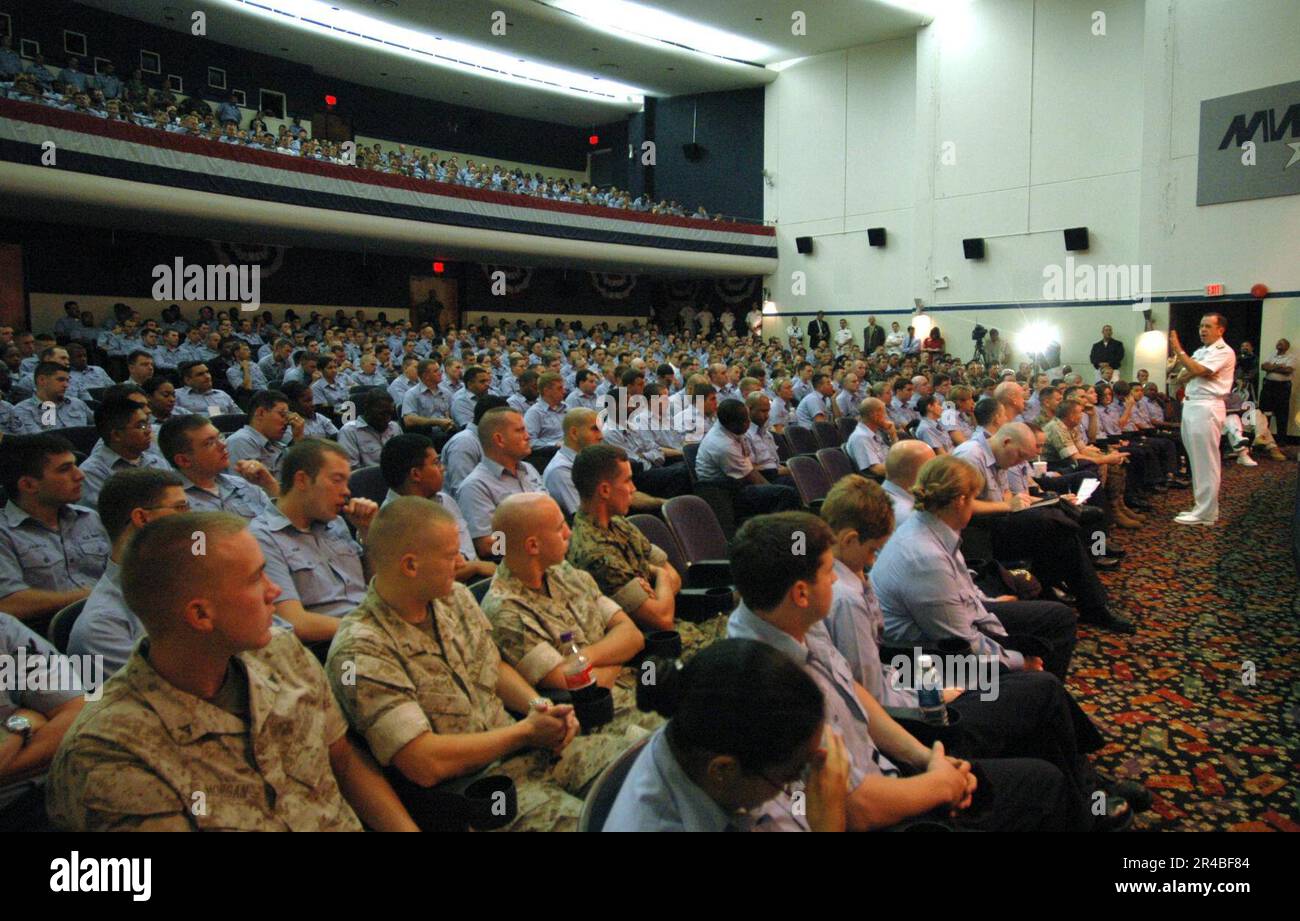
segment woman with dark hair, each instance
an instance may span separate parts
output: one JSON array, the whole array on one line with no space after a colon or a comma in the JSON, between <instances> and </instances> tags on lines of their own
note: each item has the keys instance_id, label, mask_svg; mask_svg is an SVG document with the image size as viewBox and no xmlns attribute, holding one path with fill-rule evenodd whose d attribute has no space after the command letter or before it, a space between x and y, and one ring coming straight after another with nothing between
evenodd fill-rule
<instances>
[{"instance_id":1,"label":"woman with dark hair","mask_svg":"<svg viewBox=\"0 0 1300 921\"><path fill-rule=\"evenodd\" d=\"M916 430L916 437L922 440L932 448L937 455L950 454L954 448L954 442L949 433L940 423L944 408L942 396L932 393L918 399L915 409L921 417Z\"/></svg>"},{"instance_id":2,"label":"woman with dark hair","mask_svg":"<svg viewBox=\"0 0 1300 921\"><path fill-rule=\"evenodd\" d=\"M167 376L155 375L145 381L141 388L148 400L156 431L159 426L174 416L190 414L187 410L177 407L177 402L174 383Z\"/></svg>"},{"instance_id":3,"label":"woman with dark hair","mask_svg":"<svg viewBox=\"0 0 1300 921\"><path fill-rule=\"evenodd\" d=\"M650 739L633 764L604 823L602 831L713 831L762 829L751 814L790 785L805 777L807 819L812 830L841 831L845 829L848 765L844 743L833 730L825 729L822 692L797 663L771 646L752 640L728 639L704 648L683 668L661 668L652 696L655 710L670 719Z\"/></svg>"}]
</instances>

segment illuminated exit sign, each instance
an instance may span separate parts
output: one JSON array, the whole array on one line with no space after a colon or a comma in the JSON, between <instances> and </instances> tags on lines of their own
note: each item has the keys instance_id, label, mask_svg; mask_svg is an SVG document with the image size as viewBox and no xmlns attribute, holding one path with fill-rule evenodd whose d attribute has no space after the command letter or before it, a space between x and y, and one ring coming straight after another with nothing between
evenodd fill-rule
<instances>
[{"instance_id":1,"label":"illuminated exit sign","mask_svg":"<svg viewBox=\"0 0 1300 921\"><path fill-rule=\"evenodd\" d=\"M1216 297L1223 296L1225 291L1225 286L1221 283L1213 283L1205 285L1205 293L1207 297Z\"/></svg>"}]
</instances>

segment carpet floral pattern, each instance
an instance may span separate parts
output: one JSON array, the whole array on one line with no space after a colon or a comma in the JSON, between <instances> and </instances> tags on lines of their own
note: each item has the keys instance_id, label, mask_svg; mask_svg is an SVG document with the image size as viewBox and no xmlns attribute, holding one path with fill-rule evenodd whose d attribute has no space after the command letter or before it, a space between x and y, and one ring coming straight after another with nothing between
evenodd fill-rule
<instances>
[{"instance_id":1,"label":"carpet floral pattern","mask_svg":"<svg viewBox=\"0 0 1300 921\"><path fill-rule=\"evenodd\" d=\"M1154 805L1134 826L1141 830L1300 831L1300 604L1290 546L1291 519L1297 483L1297 463L1262 460L1256 469L1225 463L1219 524L1212 529L1174 525L1172 515L1191 505L1189 490L1156 497L1143 529L1115 535L1129 555L1118 572L1103 574L1115 610L1138 624L1137 636L1125 637L1082 626L1068 684L1081 706L1094 716L1108 743L1095 757L1099 768L1112 777L1142 781L1153 794Z\"/></svg>"}]
</instances>

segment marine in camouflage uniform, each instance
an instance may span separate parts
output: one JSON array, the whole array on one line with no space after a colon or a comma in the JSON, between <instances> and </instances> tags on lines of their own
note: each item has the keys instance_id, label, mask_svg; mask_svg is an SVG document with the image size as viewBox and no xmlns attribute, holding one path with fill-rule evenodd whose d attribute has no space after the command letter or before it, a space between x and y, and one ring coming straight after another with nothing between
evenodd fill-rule
<instances>
[{"instance_id":1,"label":"marine in camouflage uniform","mask_svg":"<svg viewBox=\"0 0 1300 921\"><path fill-rule=\"evenodd\" d=\"M505 562L500 564L483 604L483 610L492 625L493 636L503 658L517 669L526 681L534 685L562 663L567 651L561 649L560 635L571 632L578 648L595 643L604 637L611 619L621 610L620 606L602 593L592 576L563 560L545 571L546 591L534 590L515 577ZM614 720L597 733L627 738L629 726L655 729L665 721L658 714L638 712L635 705L636 670L624 666L612 691L615 713Z\"/></svg>"},{"instance_id":2,"label":"marine in camouflage uniform","mask_svg":"<svg viewBox=\"0 0 1300 921\"><path fill-rule=\"evenodd\" d=\"M86 706L65 737L48 773L47 806L52 822L65 829L79 831L293 830L298 831L361 831L363 825L342 795L330 763L329 746L344 736L348 728L316 660L290 631L275 630L268 646L233 655L226 683L211 702L180 690L157 673L148 660L149 640L144 637L124 668L105 683L102 699Z\"/></svg>"},{"instance_id":3,"label":"marine in camouflage uniform","mask_svg":"<svg viewBox=\"0 0 1300 921\"><path fill-rule=\"evenodd\" d=\"M666 553L647 539L638 528L622 516L610 515L608 528L603 528L586 512L579 510L575 515L567 556L568 562L591 575L602 593L635 618L634 612L650 597L641 579L653 586L655 582L654 567L664 566L668 561ZM726 617L720 615L699 623L676 619L672 628L681 635L684 660L715 640L726 637Z\"/></svg>"},{"instance_id":4,"label":"marine in camouflage uniform","mask_svg":"<svg viewBox=\"0 0 1300 921\"><path fill-rule=\"evenodd\" d=\"M515 725L497 692L502 662L491 633L491 626L466 586L456 583L448 597L431 602L432 616L419 625L409 623L379 595L372 583L361 604L342 619L325 666L334 693L353 729L365 738L375 759L386 768L406 745L428 732L455 734L479 733ZM483 775L507 775L515 784L519 812L507 831L575 831L582 807L581 795L596 776L621 753L630 741L625 735L601 734L575 737L557 760L549 750L522 750L482 768Z\"/></svg>"}]
</instances>

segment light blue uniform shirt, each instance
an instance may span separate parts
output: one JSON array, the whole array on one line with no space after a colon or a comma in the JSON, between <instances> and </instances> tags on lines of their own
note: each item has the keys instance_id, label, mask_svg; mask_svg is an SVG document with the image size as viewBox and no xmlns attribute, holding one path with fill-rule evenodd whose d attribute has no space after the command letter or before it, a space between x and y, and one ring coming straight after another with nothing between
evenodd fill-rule
<instances>
[{"instance_id":1,"label":"light blue uniform shirt","mask_svg":"<svg viewBox=\"0 0 1300 921\"><path fill-rule=\"evenodd\" d=\"M547 465L544 472L543 479L546 492L555 500L566 515L571 516L575 514L579 506L580 498L572 479L572 469L576 454L571 448L564 444Z\"/></svg>"},{"instance_id":2,"label":"light blue uniform shirt","mask_svg":"<svg viewBox=\"0 0 1300 921\"><path fill-rule=\"evenodd\" d=\"M278 478L287 448L282 442L273 442L250 426L246 425L226 438L226 444L230 457L229 472L234 473L236 463L241 460L256 460L262 463Z\"/></svg>"},{"instance_id":3,"label":"light blue uniform shirt","mask_svg":"<svg viewBox=\"0 0 1300 921\"><path fill-rule=\"evenodd\" d=\"M1005 501L1005 492L1010 490L1010 484L1005 471L998 465L986 438L972 437L954 450L954 455L976 467L983 475L985 480L984 489L979 498L996 503Z\"/></svg>"},{"instance_id":4,"label":"light blue uniform shirt","mask_svg":"<svg viewBox=\"0 0 1300 921\"><path fill-rule=\"evenodd\" d=\"M450 407L451 417L457 425L465 425L473 421L475 408L477 400L473 393L462 386L452 397Z\"/></svg>"},{"instance_id":5,"label":"light blue uniform shirt","mask_svg":"<svg viewBox=\"0 0 1300 921\"><path fill-rule=\"evenodd\" d=\"M66 396L57 403L50 401L54 413L52 423L47 425L44 404L38 397L33 396L16 404L13 409L13 431L17 434L35 434L63 428L93 425L93 414L87 405L78 398Z\"/></svg>"},{"instance_id":6,"label":"light blue uniform shirt","mask_svg":"<svg viewBox=\"0 0 1300 921\"><path fill-rule=\"evenodd\" d=\"M833 420L832 401L814 390L801 399L796 409L795 418L796 424L811 429L815 421L815 416L819 414L824 415L824 421L829 422Z\"/></svg>"},{"instance_id":7,"label":"light blue uniform shirt","mask_svg":"<svg viewBox=\"0 0 1300 921\"><path fill-rule=\"evenodd\" d=\"M445 480L444 489L453 496L458 496L460 485L475 468L482 459L482 446L477 434L477 426L472 423L453 435L444 445L441 457L444 468Z\"/></svg>"},{"instance_id":8,"label":"light blue uniform shirt","mask_svg":"<svg viewBox=\"0 0 1300 921\"><path fill-rule=\"evenodd\" d=\"M856 694L854 680L849 665L832 643L824 625L818 624L808 632L802 644L789 635L763 620L742 603L728 618L727 637L757 640L773 647L801 665L822 691L827 725L842 736L850 761L848 789L854 790L869 776L884 773L896 773L894 767L877 749L869 734L869 715ZM792 799L783 792L761 808L761 813L772 820L775 830L808 830L806 815L795 815Z\"/></svg>"},{"instance_id":9,"label":"light blue uniform shirt","mask_svg":"<svg viewBox=\"0 0 1300 921\"><path fill-rule=\"evenodd\" d=\"M919 414L914 410L894 396L887 405L887 414L899 429L905 428L910 423L919 419Z\"/></svg>"},{"instance_id":10,"label":"light blue uniform shirt","mask_svg":"<svg viewBox=\"0 0 1300 921\"><path fill-rule=\"evenodd\" d=\"M846 452L860 471L866 471L869 467L885 464L889 447L880 433L874 431L862 421L858 423L845 445Z\"/></svg>"},{"instance_id":11,"label":"light blue uniform shirt","mask_svg":"<svg viewBox=\"0 0 1300 921\"><path fill-rule=\"evenodd\" d=\"M230 395L214 387L205 393L199 393L188 387L181 387L175 391L178 406L192 413L204 414L209 416L229 414L237 414L242 412Z\"/></svg>"},{"instance_id":12,"label":"light blue uniform shirt","mask_svg":"<svg viewBox=\"0 0 1300 921\"><path fill-rule=\"evenodd\" d=\"M579 389L572 389L565 398L563 405L569 409L582 408L598 411L602 408L603 399L594 392L590 395L585 394Z\"/></svg>"},{"instance_id":13,"label":"light blue uniform shirt","mask_svg":"<svg viewBox=\"0 0 1300 921\"><path fill-rule=\"evenodd\" d=\"M395 403L399 408L403 407L405 394L414 387L421 386L418 381L413 382L406 377L405 374L399 374L388 386L388 392L393 398Z\"/></svg>"},{"instance_id":14,"label":"light blue uniform shirt","mask_svg":"<svg viewBox=\"0 0 1300 921\"><path fill-rule=\"evenodd\" d=\"M312 383L310 387L315 403L322 406L333 406L347 400L349 395L349 387L337 374L335 380L332 384L323 376Z\"/></svg>"},{"instance_id":15,"label":"light blue uniform shirt","mask_svg":"<svg viewBox=\"0 0 1300 921\"><path fill-rule=\"evenodd\" d=\"M83 694L74 670L68 669L74 687L58 690L34 690L24 684L24 690L9 687L7 682L0 682L0 725L20 708L48 713ZM18 648L25 648L28 656L53 656L59 654L53 645L12 616L0 612L0 656L16 657ZM44 780L42 775L0 787L0 812L6 808Z\"/></svg>"},{"instance_id":16,"label":"light blue uniform shirt","mask_svg":"<svg viewBox=\"0 0 1300 921\"><path fill-rule=\"evenodd\" d=\"M698 480L743 479L754 470L752 452L747 436L734 434L723 426L721 422L715 422L701 442L696 459L696 475Z\"/></svg>"},{"instance_id":17,"label":"light blue uniform shirt","mask_svg":"<svg viewBox=\"0 0 1300 921\"><path fill-rule=\"evenodd\" d=\"M105 569L110 550L110 542L95 511L80 505L65 505L59 512L59 531L51 531L11 500L5 505L0 522L0 599L28 588L51 591L70 591L93 587Z\"/></svg>"},{"instance_id":18,"label":"light blue uniform shirt","mask_svg":"<svg viewBox=\"0 0 1300 921\"><path fill-rule=\"evenodd\" d=\"M219 472L211 490L197 485L182 473L178 472L192 511L223 511L233 513L250 521L273 506L273 502L263 489L237 475Z\"/></svg>"},{"instance_id":19,"label":"light blue uniform shirt","mask_svg":"<svg viewBox=\"0 0 1300 921\"><path fill-rule=\"evenodd\" d=\"M766 425L761 430L756 423L751 423L746 436L749 446L754 467L760 470L774 470L780 466L779 452L773 436Z\"/></svg>"},{"instance_id":20,"label":"light blue uniform shirt","mask_svg":"<svg viewBox=\"0 0 1300 921\"><path fill-rule=\"evenodd\" d=\"M564 440L563 420L567 410L562 402L554 408L540 399L525 413L524 420L534 450L560 444Z\"/></svg>"},{"instance_id":21,"label":"light blue uniform shirt","mask_svg":"<svg viewBox=\"0 0 1300 921\"><path fill-rule=\"evenodd\" d=\"M315 413L311 419L305 420L303 431L303 438L333 439L338 435L339 429L328 417L320 413Z\"/></svg>"},{"instance_id":22,"label":"light blue uniform shirt","mask_svg":"<svg viewBox=\"0 0 1300 921\"><path fill-rule=\"evenodd\" d=\"M915 690L895 687L893 670L882 663L880 649L883 642L884 614L868 580L837 559L834 563L836 580L833 589L833 599L830 613L824 623L832 642L848 663L855 681L862 685L882 706L918 708L918 695Z\"/></svg>"},{"instance_id":23,"label":"light blue uniform shirt","mask_svg":"<svg viewBox=\"0 0 1300 921\"><path fill-rule=\"evenodd\" d=\"M942 450L951 453L955 447L950 435L940 424L926 417L919 422L916 432L917 437L937 451Z\"/></svg>"},{"instance_id":24,"label":"light blue uniform shirt","mask_svg":"<svg viewBox=\"0 0 1300 921\"><path fill-rule=\"evenodd\" d=\"M263 390L268 389L268 380L263 370L259 364L250 362L249 369L252 390ZM236 364L227 369L227 378L231 386L238 389L243 386L243 368Z\"/></svg>"},{"instance_id":25,"label":"light blue uniform shirt","mask_svg":"<svg viewBox=\"0 0 1300 921\"><path fill-rule=\"evenodd\" d=\"M433 391L423 384L418 384L406 390L401 400L401 415L417 415L429 418L452 418L450 400L440 391Z\"/></svg>"},{"instance_id":26,"label":"light blue uniform shirt","mask_svg":"<svg viewBox=\"0 0 1300 921\"><path fill-rule=\"evenodd\" d=\"M360 417L347 423L338 431L337 442L346 453L353 470L379 464L383 445L402 432L396 421L391 421L382 434Z\"/></svg>"},{"instance_id":27,"label":"light blue uniform shirt","mask_svg":"<svg viewBox=\"0 0 1300 921\"><path fill-rule=\"evenodd\" d=\"M1021 653L1005 649L984 631L1003 637L1007 634L999 620L983 606L982 594L973 582L959 547L959 535L931 514L914 510L887 541L869 575L884 612L885 638L894 645L933 645L946 638L957 637L968 643L973 654L996 657L1011 670L1021 670L1025 664Z\"/></svg>"},{"instance_id":28,"label":"light blue uniform shirt","mask_svg":"<svg viewBox=\"0 0 1300 921\"><path fill-rule=\"evenodd\" d=\"M610 832L713 832L757 830L755 816L728 814L688 777L674 756L662 726L650 738L634 761L600 830Z\"/></svg>"},{"instance_id":29,"label":"light blue uniform shirt","mask_svg":"<svg viewBox=\"0 0 1300 921\"><path fill-rule=\"evenodd\" d=\"M890 480L886 480L883 484L883 488L893 507L895 528L897 528L907 516L911 514L914 508L915 497L907 490Z\"/></svg>"},{"instance_id":30,"label":"light blue uniform shirt","mask_svg":"<svg viewBox=\"0 0 1300 921\"><path fill-rule=\"evenodd\" d=\"M73 395L83 399L91 388L105 388L111 386L115 383L103 368L91 365L87 365L83 370L70 370L70 388L77 390Z\"/></svg>"},{"instance_id":31,"label":"light blue uniform shirt","mask_svg":"<svg viewBox=\"0 0 1300 921\"><path fill-rule=\"evenodd\" d=\"M249 528L261 546L266 558L266 576L283 590L278 602L297 600L310 612L340 618L358 606L366 593L361 547L351 535L341 516L327 523L313 522L309 530L301 531L274 506L253 520Z\"/></svg>"},{"instance_id":32,"label":"light blue uniform shirt","mask_svg":"<svg viewBox=\"0 0 1300 921\"><path fill-rule=\"evenodd\" d=\"M158 453L146 450L136 462L129 461L110 448L101 440L93 449L85 461L80 465L80 469L85 476L82 486L81 504L97 508L98 496L108 478L118 470L133 468L146 469L171 470L170 466Z\"/></svg>"},{"instance_id":33,"label":"light blue uniform shirt","mask_svg":"<svg viewBox=\"0 0 1300 921\"><path fill-rule=\"evenodd\" d=\"M131 655L137 642L146 632L138 617L127 606L121 587L121 571L118 563L109 560L104 573L94 587L72 629L68 645L68 653L74 655L100 655L104 656L103 675L106 680L124 666Z\"/></svg>"},{"instance_id":34,"label":"light blue uniform shirt","mask_svg":"<svg viewBox=\"0 0 1300 921\"><path fill-rule=\"evenodd\" d=\"M475 539L492 535L491 519L496 508L508 496L520 493L544 491L541 477L531 465L522 461L518 463L516 474L512 474L491 458L484 456L480 462L459 486L457 500L468 525L471 537Z\"/></svg>"}]
</instances>

